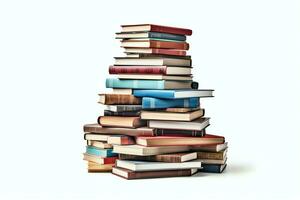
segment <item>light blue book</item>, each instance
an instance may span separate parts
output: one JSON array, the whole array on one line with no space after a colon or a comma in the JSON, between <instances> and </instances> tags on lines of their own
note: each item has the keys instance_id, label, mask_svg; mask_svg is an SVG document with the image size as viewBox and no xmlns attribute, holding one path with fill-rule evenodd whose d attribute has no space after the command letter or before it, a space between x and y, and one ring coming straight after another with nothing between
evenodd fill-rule
<instances>
[{"instance_id":1,"label":"light blue book","mask_svg":"<svg viewBox=\"0 0 300 200\"><path fill-rule=\"evenodd\" d=\"M135 90L133 91L133 95L137 97L152 97L166 99L177 99L182 98L201 97L213 97L213 90L208 90L210 89L206 90Z\"/></svg>"},{"instance_id":2,"label":"light blue book","mask_svg":"<svg viewBox=\"0 0 300 200\"><path fill-rule=\"evenodd\" d=\"M161 99L149 97L143 97L142 102L142 108L145 109L156 109L173 108L177 107L182 108L196 108L200 106L199 98L194 98L176 99Z\"/></svg>"},{"instance_id":3,"label":"light blue book","mask_svg":"<svg viewBox=\"0 0 300 200\"><path fill-rule=\"evenodd\" d=\"M109 88L122 88L141 89L191 89L192 85L192 81L177 81L157 80L133 80L121 79L111 78L107 78L106 81L106 87Z\"/></svg>"},{"instance_id":4,"label":"light blue book","mask_svg":"<svg viewBox=\"0 0 300 200\"><path fill-rule=\"evenodd\" d=\"M86 146L86 153L89 154L98 156L103 157L113 157L118 155L119 154L113 153L113 149L101 149L91 146Z\"/></svg>"}]
</instances>

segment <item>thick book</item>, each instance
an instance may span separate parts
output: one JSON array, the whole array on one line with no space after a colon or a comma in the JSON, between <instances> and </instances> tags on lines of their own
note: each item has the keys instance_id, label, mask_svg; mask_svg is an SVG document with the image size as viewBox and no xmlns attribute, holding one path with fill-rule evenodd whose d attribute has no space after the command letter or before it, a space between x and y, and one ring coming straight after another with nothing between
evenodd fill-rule
<instances>
[{"instance_id":1,"label":"thick book","mask_svg":"<svg viewBox=\"0 0 300 200\"><path fill-rule=\"evenodd\" d=\"M128 39L145 38L151 38L166 39L171 40L184 41L186 40L186 36L185 35L171 34L167 33L151 32L129 32L131 33L125 32L118 32L120 33L116 33L116 39Z\"/></svg>"},{"instance_id":2,"label":"thick book","mask_svg":"<svg viewBox=\"0 0 300 200\"><path fill-rule=\"evenodd\" d=\"M134 171L155 171L170 170L189 169L193 169L193 168L197 169L201 168L201 162L197 160L189 161L190 162L174 163L158 162L142 161L122 160L117 159L116 162L115 166L118 167L131 170Z\"/></svg>"},{"instance_id":3,"label":"thick book","mask_svg":"<svg viewBox=\"0 0 300 200\"><path fill-rule=\"evenodd\" d=\"M109 149L113 148L112 144L108 144L107 142L97 141L91 140L87 140L87 145L90 146L96 147L102 149Z\"/></svg>"},{"instance_id":4,"label":"thick book","mask_svg":"<svg viewBox=\"0 0 300 200\"><path fill-rule=\"evenodd\" d=\"M133 111L141 111L142 109L142 105L105 105L105 110L111 111L114 112L118 112Z\"/></svg>"},{"instance_id":5,"label":"thick book","mask_svg":"<svg viewBox=\"0 0 300 200\"><path fill-rule=\"evenodd\" d=\"M104 134L90 133L88 132L84 134L84 138L85 140L89 140L100 141L107 142L109 137L111 136L109 135Z\"/></svg>"},{"instance_id":6,"label":"thick book","mask_svg":"<svg viewBox=\"0 0 300 200\"><path fill-rule=\"evenodd\" d=\"M225 169L227 165L228 164L202 164L202 168L199 170L200 172L209 173L222 173Z\"/></svg>"},{"instance_id":7,"label":"thick book","mask_svg":"<svg viewBox=\"0 0 300 200\"><path fill-rule=\"evenodd\" d=\"M201 109L199 108L201 107L197 107L195 108L167 108L163 110L167 112L184 113L189 112L197 110Z\"/></svg>"},{"instance_id":8,"label":"thick book","mask_svg":"<svg viewBox=\"0 0 300 200\"><path fill-rule=\"evenodd\" d=\"M108 142L109 144L118 145L130 145L135 144L135 139L133 137L124 135L112 135L112 136L108 138Z\"/></svg>"},{"instance_id":9,"label":"thick book","mask_svg":"<svg viewBox=\"0 0 300 200\"><path fill-rule=\"evenodd\" d=\"M142 127L146 125L146 121L141 120L140 117L129 117L111 116L99 116L97 122L98 120L99 125L103 126L104 127L120 127L135 128Z\"/></svg>"},{"instance_id":10,"label":"thick book","mask_svg":"<svg viewBox=\"0 0 300 200\"><path fill-rule=\"evenodd\" d=\"M203 110L205 109L199 109L199 110L183 113L168 112L162 111L149 111L143 110L141 113L141 119L148 120L162 120L181 121L191 121L197 118L204 116L205 111Z\"/></svg>"},{"instance_id":11,"label":"thick book","mask_svg":"<svg viewBox=\"0 0 300 200\"><path fill-rule=\"evenodd\" d=\"M225 158L221 160L217 159L197 159L199 160L204 164L226 164L227 158L226 156Z\"/></svg>"},{"instance_id":12,"label":"thick book","mask_svg":"<svg viewBox=\"0 0 300 200\"><path fill-rule=\"evenodd\" d=\"M218 160L222 160L226 158L227 152L228 149L224 149L226 150L223 150L219 152L209 152L201 151L197 151L197 158L200 159L209 159Z\"/></svg>"},{"instance_id":13,"label":"thick book","mask_svg":"<svg viewBox=\"0 0 300 200\"><path fill-rule=\"evenodd\" d=\"M116 77L119 79L132 79L149 80L166 80L183 81L192 81L193 79L193 77L191 76L179 76L161 75L153 75L149 74L145 75L141 74L120 74Z\"/></svg>"},{"instance_id":14,"label":"thick book","mask_svg":"<svg viewBox=\"0 0 300 200\"><path fill-rule=\"evenodd\" d=\"M190 81L179 81L159 80L124 80L112 78L107 78L106 81L106 87L109 88L123 88L142 89L191 89L192 87L192 82Z\"/></svg>"},{"instance_id":15,"label":"thick book","mask_svg":"<svg viewBox=\"0 0 300 200\"><path fill-rule=\"evenodd\" d=\"M184 98L201 97L199 98L206 97L213 97L213 90L209 90L211 89L207 90L135 90L133 91L133 95L137 97L149 97L167 99L173 99Z\"/></svg>"},{"instance_id":16,"label":"thick book","mask_svg":"<svg viewBox=\"0 0 300 200\"><path fill-rule=\"evenodd\" d=\"M131 25L121 25L122 31L123 32L139 32L143 31L150 32L155 32L168 33L182 35L192 35L192 30L190 29L175 27L159 25L149 24L135 24Z\"/></svg>"},{"instance_id":17,"label":"thick book","mask_svg":"<svg viewBox=\"0 0 300 200\"><path fill-rule=\"evenodd\" d=\"M150 75L190 75L191 73L191 69L190 67L186 67L166 66L115 66L113 65L109 67L109 73L112 74L131 74Z\"/></svg>"},{"instance_id":18,"label":"thick book","mask_svg":"<svg viewBox=\"0 0 300 200\"><path fill-rule=\"evenodd\" d=\"M141 98L138 98L132 95L122 94L99 94L100 99L99 99L98 103L109 105L119 104L124 105L122 104L128 105L132 105L141 104Z\"/></svg>"},{"instance_id":19,"label":"thick book","mask_svg":"<svg viewBox=\"0 0 300 200\"><path fill-rule=\"evenodd\" d=\"M119 112L115 112L107 110L104 110L104 116L116 116L131 117L136 117L140 116L140 112L138 111L129 111Z\"/></svg>"},{"instance_id":20,"label":"thick book","mask_svg":"<svg viewBox=\"0 0 300 200\"><path fill-rule=\"evenodd\" d=\"M98 156L103 157L114 157L118 155L119 154L114 153L113 150L114 149L102 149L92 146L86 146L86 153L90 155Z\"/></svg>"},{"instance_id":21,"label":"thick book","mask_svg":"<svg viewBox=\"0 0 300 200\"><path fill-rule=\"evenodd\" d=\"M83 160L84 160L100 164L114 164L118 157L105 157L97 156L85 153L82 155L84 155Z\"/></svg>"},{"instance_id":22,"label":"thick book","mask_svg":"<svg viewBox=\"0 0 300 200\"><path fill-rule=\"evenodd\" d=\"M154 171L145 171L139 172L133 171L126 169L115 167L113 167L112 172L114 174L118 176L129 180L132 179L154 178L173 177L178 177L191 176L199 171L197 170L199 169L190 169L174 170Z\"/></svg>"},{"instance_id":23,"label":"thick book","mask_svg":"<svg viewBox=\"0 0 300 200\"><path fill-rule=\"evenodd\" d=\"M182 50L170 49L166 49L148 48L124 48L124 53L129 54L133 54L131 53L138 54L143 54L160 55L167 55L182 56L186 56L186 51Z\"/></svg>"},{"instance_id":24,"label":"thick book","mask_svg":"<svg viewBox=\"0 0 300 200\"><path fill-rule=\"evenodd\" d=\"M184 136L189 137L187 136L196 137L201 137L205 135L206 133L205 129L200 130L202 131L192 130L185 130L169 129L153 129L155 133L155 136Z\"/></svg>"},{"instance_id":25,"label":"thick book","mask_svg":"<svg viewBox=\"0 0 300 200\"><path fill-rule=\"evenodd\" d=\"M132 48L156 48L169 49L188 50L189 48L189 43L185 42L169 41L156 40L150 39L137 40L133 39L127 39L129 40L125 40L121 41L121 47Z\"/></svg>"},{"instance_id":26,"label":"thick book","mask_svg":"<svg viewBox=\"0 0 300 200\"><path fill-rule=\"evenodd\" d=\"M181 145L191 146L194 145L200 145L217 144L224 143L226 139L222 136L221 136L206 134L205 136L201 137L193 137L173 136L166 136L148 137L140 136L136 138L136 143L140 145L147 146L162 146Z\"/></svg>"},{"instance_id":27,"label":"thick book","mask_svg":"<svg viewBox=\"0 0 300 200\"><path fill-rule=\"evenodd\" d=\"M172 58L168 57L146 57L142 58L128 57L115 57L115 64L113 65L128 65L137 66L142 65L153 66L181 66L190 67L192 62L191 63L191 59Z\"/></svg>"},{"instance_id":28,"label":"thick book","mask_svg":"<svg viewBox=\"0 0 300 200\"><path fill-rule=\"evenodd\" d=\"M169 153L173 153L184 152L189 151L189 146L163 146L153 147L149 147L138 145L114 145L113 147L113 151L116 153L122 154L137 155L143 156L156 155Z\"/></svg>"},{"instance_id":29,"label":"thick book","mask_svg":"<svg viewBox=\"0 0 300 200\"><path fill-rule=\"evenodd\" d=\"M98 124L85 124L83 128L84 132L88 133L86 134L91 134L87 132L91 132L95 133L92 135L100 135L98 136L104 135L105 140L103 141L107 141L110 136L115 134L120 135L120 134L124 135L135 136L155 136L156 134L154 130L154 129L146 127L142 127L134 129L132 128L127 128L121 127L123 128L115 127L103 127ZM110 135L105 135L108 134Z\"/></svg>"},{"instance_id":30,"label":"thick book","mask_svg":"<svg viewBox=\"0 0 300 200\"><path fill-rule=\"evenodd\" d=\"M202 117L189 122L179 121L174 121L156 120L149 120L148 123L148 127L153 128L164 129L168 129L187 130L196 130L200 131L207 127L209 124L209 118L204 118Z\"/></svg>"},{"instance_id":31,"label":"thick book","mask_svg":"<svg viewBox=\"0 0 300 200\"><path fill-rule=\"evenodd\" d=\"M140 156L124 154L119 154L119 160L128 160L145 161L159 162L176 163L186 162L188 161L197 159L197 153L195 152L188 152L186 153L179 153L165 154L149 156Z\"/></svg>"},{"instance_id":32,"label":"thick book","mask_svg":"<svg viewBox=\"0 0 300 200\"><path fill-rule=\"evenodd\" d=\"M131 89L120 89L116 88L111 90L113 91L110 93L117 94L125 94L129 95L133 94L133 90Z\"/></svg>"},{"instance_id":33,"label":"thick book","mask_svg":"<svg viewBox=\"0 0 300 200\"><path fill-rule=\"evenodd\" d=\"M214 152L219 152L226 149L227 147L228 149L228 143L226 142L222 144L203 145L201 146L202 145L198 146L193 146L192 145L191 150L196 151Z\"/></svg>"},{"instance_id":34,"label":"thick book","mask_svg":"<svg viewBox=\"0 0 300 200\"><path fill-rule=\"evenodd\" d=\"M180 99L175 99L171 100L167 99L162 99L150 97L143 97L142 100L142 108L145 109L155 109L174 108L178 107L183 108L195 108L199 107L200 103L199 98L197 97L188 98Z\"/></svg>"},{"instance_id":35,"label":"thick book","mask_svg":"<svg viewBox=\"0 0 300 200\"><path fill-rule=\"evenodd\" d=\"M112 166L113 168L114 164L101 164L90 162L88 162L88 171L89 173L104 172L111 172L112 170Z\"/></svg>"}]
</instances>

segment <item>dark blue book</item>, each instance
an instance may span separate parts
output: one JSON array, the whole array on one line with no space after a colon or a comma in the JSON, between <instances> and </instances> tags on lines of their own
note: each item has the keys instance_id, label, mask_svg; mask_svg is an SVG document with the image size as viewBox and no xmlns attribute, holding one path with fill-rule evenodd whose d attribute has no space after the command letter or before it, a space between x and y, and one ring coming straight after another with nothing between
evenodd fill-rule
<instances>
[{"instance_id":1,"label":"dark blue book","mask_svg":"<svg viewBox=\"0 0 300 200\"><path fill-rule=\"evenodd\" d=\"M86 146L86 153L92 155L103 157L113 157L119 155L115 153L113 153L113 149L101 149L91 146Z\"/></svg>"},{"instance_id":2,"label":"dark blue book","mask_svg":"<svg viewBox=\"0 0 300 200\"><path fill-rule=\"evenodd\" d=\"M184 41L186 40L186 36L184 35L171 34L167 33L153 32L139 32L129 33L119 32L121 33L116 33L116 38L119 39L128 39L145 38L149 38L154 39L152 38L163 39L175 41Z\"/></svg>"},{"instance_id":3,"label":"dark blue book","mask_svg":"<svg viewBox=\"0 0 300 200\"><path fill-rule=\"evenodd\" d=\"M202 172L209 173L222 173L225 169L227 165L228 164L204 164L200 165L203 167L198 171Z\"/></svg>"},{"instance_id":4,"label":"dark blue book","mask_svg":"<svg viewBox=\"0 0 300 200\"><path fill-rule=\"evenodd\" d=\"M196 97L192 98L173 99L161 99L149 97L143 97L142 100L142 108L145 109L155 109L174 108L196 108L200 106L199 98Z\"/></svg>"}]
</instances>

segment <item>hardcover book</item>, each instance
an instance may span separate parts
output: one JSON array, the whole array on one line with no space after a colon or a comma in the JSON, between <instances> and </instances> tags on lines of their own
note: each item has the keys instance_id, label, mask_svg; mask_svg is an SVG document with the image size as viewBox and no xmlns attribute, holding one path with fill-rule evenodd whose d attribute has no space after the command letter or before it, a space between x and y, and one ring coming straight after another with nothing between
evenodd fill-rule
<instances>
[{"instance_id":1,"label":"hardcover book","mask_svg":"<svg viewBox=\"0 0 300 200\"><path fill-rule=\"evenodd\" d=\"M142 74L144 75L148 74L169 75L190 75L191 73L191 69L190 67L186 67L166 66L114 66L114 65L109 67L109 73L112 74ZM137 96L139 95L134 95Z\"/></svg>"},{"instance_id":2,"label":"hardcover book","mask_svg":"<svg viewBox=\"0 0 300 200\"><path fill-rule=\"evenodd\" d=\"M199 98L195 97L190 98L178 99L168 100L170 99L161 99L149 97L143 97L142 100L142 108L145 109L155 109L174 108L178 107L183 108L196 108L200 106L200 103Z\"/></svg>"},{"instance_id":3,"label":"hardcover book","mask_svg":"<svg viewBox=\"0 0 300 200\"><path fill-rule=\"evenodd\" d=\"M227 158L226 156L223 160L215 159L197 159L200 161L204 164L222 164L220 165L226 164Z\"/></svg>"},{"instance_id":4,"label":"hardcover book","mask_svg":"<svg viewBox=\"0 0 300 200\"><path fill-rule=\"evenodd\" d=\"M185 35L171 34L167 33L151 32L118 32L120 33L116 33L116 39L127 39L144 38L153 38L166 39L171 40L184 41L186 40L186 36Z\"/></svg>"},{"instance_id":5,"label":"hardcover book","mask_svg":"<svg viewBox=\"0 0 300 200\"><path fill-rule=\"evenodd\" d=\"M226 158L227 152L228 149L226 147L226 149L219 152L212 152L198 151L197 154L197 158L200 159L205 159L220 160L224 160Z\"/></svg>"},{"instance_id":6,"label":"hardcover book","mask_svg":"<svg viewBox=\"0 0 300 200\"><path fill-rule=\"evenodd\" d=\"M136 104L141 104L141 99L136 97L132 95L122 94L99 94L100 98L98 103L110 105L117 104Z\"/></svg>"},{"instance_id":7,"label":"hardcover book","mask_svg":"<svg viewBox=\"0 0 300 200\"><path fill-rule=\"evenodd\" d=\"M114 164L117 158L118 157L104 157L92 155L86 153L82 154L84 155L83 161L84 160L100 164Z\"/></svg>"},{"instance_id":8,"label":"hardcover book","mask_svg":"<svg viewBox=\"0 0 300 200\"><path fill-rule=\"evenodd\" d=\"M193 146L192 145L191 150L196 151L214 152L219 152L226 149L227 147L228 149L228 143L226 142L222 144L216 144L201 146Z\"/></svg>"},{"instance_id":9,"label":"hardcover book","mask_svg":"<svg viewBox=\"0 0 300 200\"><path fill-rule=\"evenodd\" d=\"M192 30L183 28L174 27L158 25L150 24L135 24L131 25L121 25L122 31L123 32L139 32L143 31L150 32L155 32L168 33L182 35L192 35Z\"/></svg>"},{"instance_id":10,"label":"hardcover book","mask_svg":"<svg viewBox=\"0 0 300 200\"><path fill-rule=\"evenodd\" d=\"M110 135L101 134L100 136L100 134L92 133L86 133L84 134L84 138L85 140L89 140L100 141L107 142L107 141L110 136Z\"/></svg>"},{"instance_id":11,"label":"hardcover book","mask_svg":"<svg viewBox=\"0 0 300 200\"><path fill-rule=\"evenodd\" d=\"M91 140L87 140L87 145L90 146L96 147L102 149L111 149L113 146L112 145L105 142Z\"/></svg>"},{"instance_id":12,"label":"hardcover book","mask_svg":"<svg viewBox=\"0 0 300 200\"><path fill-rule=\"evenodd\" d=\"M134 90L133 93L134 96L139 97L150 97L168 99L189 98L196 97L213 97L213 90Z\"/></svg>"},{"instance_id":13,"label":"hardcover book","mask_svg":"<svg viewBox=\"0 0 300 200\"><path fill-rule=\"evenodd\" d=\"M227 165L228 164L202 164L202 169L198 170L201 172L210 173L222 173L225 169Z\"/></svg>"},{"instance_id":14,"label":"hardcover book","mask_svg":"<svg viewBox=\"0 0 300 200\"><path fill-rule=\"evenodd\" d=\"M115 57L115 64L113 65L130 65L137 66L142 65L153 66L181 66L190 67L191 65L191 60L189 59L174 58L166 57L146 57L142 58L126 57Z\"/></svg>"},{"instance_id":15,"label":"hardcover book","mask_svg":"<svg viewBox=\"0 0 300 200\"><path fill-rule=\"evenodd\" d=\"M138 111L129 111L119 112L115 112L107 110L104 110L104 116L116 116L131 117L138 117L140 116L140 112Z\"/></svg>"},{"instance_id":16,"label":"hardcover book","mask_svg":"<svg viewBox=\"0 0 300 200\"><path fill-rule=\"evenodd\" d=\"M90 162L88 162L88 171L89 173L102 172L111 172L112 170L112 166L113 168L114 164L101 164Z\"/></svg>"},{"instance_id":17,"label":"hardcover book","mask_svg":"<svg viewBox=\"0 0 300 200\"><path fill-rule=\"evenodd\" d=\"M131 79L136 80L134 79L145 80L168 80L185 81L192 81L192 77L190 76L178 76L160 75L155 75L147 74L149 75L133 74L121 74L117 76L119 80L120 79Z\"/></svg>"},{"instance_id":18,"label":"hardcover book","mask_svg":"<svg viewBox=\"0 0 300 200\"><path fill-rule=\"evenodd\" d=\"M169 41L156 40L152 39L145 39L141 40L133 39L127 39L129 40L125 40L121 41L121 47L132 48L156 48L169 49L188 50L189 48L189 44L186 42L177 42L169 40Z\"/></svg>"},{"instance_id":19,"label":"hardcover book","mask_svg":"<svg viewBox=\"0 0 300 200\"><path fill-rule=\"evenodd\" d=\"M135 144L135 142L134 138L129 136L123 135L114 135L110 137L109 136L108 142L109 144L118 145L130 145Z\"/></svg>"},{"instance_id":20,"label":"hardcover book","mask_svg":"<svg viewBox=\"0 0 300 200\"><path fill-rule=\"evenodd\" d=\"M160 55L169 55L182 56L186 56L186 51L182 50L170 49L166 49L148 48L123 48L125 49L124 53L130 54L132 53L139 54L143 54Z\"/></svg>"},{"instance_id":21,"label":"hardcover book","mask_svg":"<svg viewBox=\"0 0 300 200\"><path fill-rule=\"evenodd\" d=\"M113 153L113 149L102 149L92 146L86 146L86 153L90 155L98 156L103 157L114 157L119 155L115 153Z\"/></svg>"},{"instance_id":22,"label":"hardcover book","mask_svg":"<svg viewBox=\"0 0 300 200\"><path fill-rule=\"evenodd\" d=\"M153 129L155 134L155 136L183 136L187 137L190 136L197 137L201 137L205 135L206 133L205 129L199 130L201 131L193 130L185 130L169 129Z\"/></svg>"},{"instance_id":23,"label":"hardcover book","mask_svg":"<svg viewBox=\"0 0 300 200\"><path fill-rule=\"evenodd\" d=\"M141 111L142 109L142 105L106 105L105 110L108 110L114 112L118 112L133 111Z\"/></svg>"},{"instance_id":24,"label":"hardcover book","mask_svg":"<svg viewBox=\"0 0 300 200\"><path fill-rule=\"evenodd\" d=\"M135 128L142 127L146 125L146 122L140 119L140 117L129 117L111 116L99 116L98 119L99 126L100 125L104 127L120 127L131 128Z\"/></svg>"},{"instance_id":25,"label":"hardcover book","mask_svg":"<svg viewBox=\"0 0 300 200\"><path fill-rule=\"evenodd\" d=\"M197 118L204 116L204 109L200 109L195 111L183 113L168 112L160 111L142 111L141 114L141 119L148 120L162 120L181 121L191 121Z\"/></svg>"}]
</instances>

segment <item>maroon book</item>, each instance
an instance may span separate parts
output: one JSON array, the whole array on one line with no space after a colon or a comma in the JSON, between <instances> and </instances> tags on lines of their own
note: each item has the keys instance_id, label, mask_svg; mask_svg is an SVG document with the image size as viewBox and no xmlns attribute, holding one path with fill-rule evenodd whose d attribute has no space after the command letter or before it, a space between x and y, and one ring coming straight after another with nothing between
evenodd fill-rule
<instances>
[{"instance_id":1,"label":"maroon book","mask_svg":"<svg viewBox=\"0 0 300 200\"><path fill-rule=\"evenodd\" d=\"M109 73L112 74L162 74L166 75L167 67L168 66L157 66L153 67L147 66L110 66L109 69Z\"/></svg>"},{"instance_id":2,"label":"maroon book","mask_svg":"<svg viewBox=\"0 0 300 200\"><path fill-rule=\"evenodd\" d=\"M158 25L150 24L135 24L133 25L121 25L122 29L122 32L127 32L144 31L149 31L156 32L169 33L183 35L192 35L192 30L184 28L173 27L167 26Z\"/></svg>"}]
</instances>

